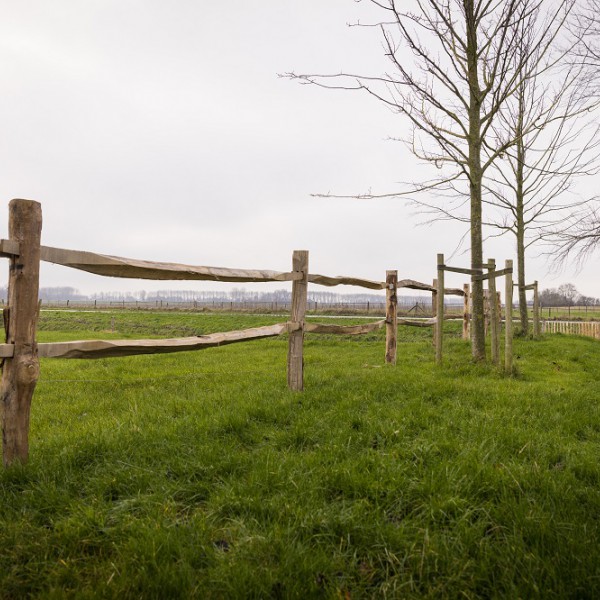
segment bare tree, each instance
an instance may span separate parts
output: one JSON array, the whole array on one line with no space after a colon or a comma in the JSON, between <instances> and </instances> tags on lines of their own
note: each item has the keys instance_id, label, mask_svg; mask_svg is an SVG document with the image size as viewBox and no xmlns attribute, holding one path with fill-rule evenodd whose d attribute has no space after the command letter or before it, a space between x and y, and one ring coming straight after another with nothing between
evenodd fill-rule
<instances>
[{"instance_id":1,"label":"bare tree","mask_svg":"<svg viewBox=\"0 0 600 600\"><path fill-rule=\"evenodd\" d=\"M569 214L580 206L588 204L589 200L574 193L574 184L577 178L597 174L599 165L600 128L591 122L588 115L597 103L589 88L582 65L573 63L572 54L578 40L563 45L560 50L548 54L546 60L538 60L540 48L534 45L533 31L546 28L538 10L531 15L536 27L519 23L521 30L518 41L518 60L524 64L533 63L533 67L528 69L529 77L521 81L515 94L499 111L495 128L499 137L503 135L515 141L500 160L495 161L485 184L484 203L500 209L500 214L487 219L487 224L495 228L501 235L511 232L515 237L517 255L518 283L521 329L524 334L528 334L529 326L526 297L526 251L533 245L543 240L549 229L560 230Z\"/></svg>"},{"instance_id":2,"label":"bare tree","mask_svg":"<svg viewBox=\"0 0 600 600\"><path fill-rule=\"evenodd\" d=\"M390 72L374 77L344 73L329 75L287 73L288 77L329 88L362 90L408 119L413 128L407 143L418 158L439 168L436 178L412 186L412 191L433 191L442 197L453 195L454 201L440 207L442 218L456 218L456 210L467 201L468 215L463 219L469 224L470 238L471 268L478 269L483 266L483 214L484 176L498 158L514 144L514 139L500 134L494 126L500 110L517 92L522 83L545 57L564 20L564 7L573 2L546 0L414 0L410 3L393 0L369 0L388 17L373 25L380 29L386 54L391 66ZM483 282L473 281L472 355L477 361L485 358ZM532 14L541 7L548 12L547 28L541 32L532 29L531 44L536 50L536 60L526 61L519 55L517 43L521 27L532 28ZM368 194L360 197L382 197ZM402 194L383 194L388 197Z\"/></svg>"},{"instance_id":3,"label":"bare tree","mask_svg":"<svg viewBox=\"0 0 600 600\"><path fill-rule=\"evenodd\" d=\"M568 260L573 259L577 266L581 266L587 259L600 245L600 197L596 197L585 203L559 227L555 227L548 232L547 239L551 247L550 254L554 267L564 266ZM590 92L596 99L600 99L600 0L585 0L579 3L573 27L573 32L579 42L574 53L573 62L584 70L587 85Z\"/></svg>"}]
</instances>

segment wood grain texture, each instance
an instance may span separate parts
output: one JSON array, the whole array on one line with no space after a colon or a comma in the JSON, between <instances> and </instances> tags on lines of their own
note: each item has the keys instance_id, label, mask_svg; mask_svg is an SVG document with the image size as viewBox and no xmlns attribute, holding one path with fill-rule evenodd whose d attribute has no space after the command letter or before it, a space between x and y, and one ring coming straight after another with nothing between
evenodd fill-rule
<instances>
[{"instance_id":1,"label":"wood grain texture","mask_svg":"<svg viewBox=\"0 0 600 600\"><path fill-rule=\"evenodd\" d=\"M3 343L5 344L0 344L0 358L12 358L14 355L14 344L10 343Z\"/></svg>"},{"instance_id":2,"label":"wood grain texture","mask_svg":"<svg viewBox=\"0 0 600 600\"><path fill-rule=\"evenodd\" d=\"M38 312L40 245L42 222L41 205L36 201L15 199L9 203L9 239L19 245L19 255L10 257L8 289L8 308L5 323L6 342L13 345L13 356L5 359L2 371L1 398L3 445L3 462L6 467L16 462L27 463L29 451L29 426L31 403L39 373L39 363L36 336Z\"/></svg>"},{"instance_id":3,"label":"wood grain texture","mask_svg":"<svg viewBox=\"0 0 600 600\"><path fill-rule=\"evenodd\" d=\"M297 250L293 252L292 264L294 273L298 276L292 285L291 323L298 324L298 330L291 332L289 336L287 364L288 387L293 391L303 391L303 378L304 368L303 353L304 333L308 294L308 283L309 255L308 251Z\"/></svg>"},{"instance_id":4,"label":"wood grain texture","mask_svg":"<svg viewBox=\"0 0 600 600\"><path fill-rule=\"evenodd\" d=\"M175 263L154 262L79 251L41 246L41 260L104 276L158 280L197 280L239 282L293 281L299 275L291 273L266 270L256 270L236 269L202 266L193 266Z\"/></svg>"},{"instance_id":5,"label":"wood grain texture","mask_svg":"<svg viewBox=\"0 0 600 600\"><path fill-rule=\"evenodd\" d=\"M513 361L513 325L512 320L513 298L513 285L512 270L513 264L512 260L506 260L504 272L506 272L505 279L505 364L505 372L512 375Z\"/></svg>"},{"instance_id":6,"label":"wood grain texture","mask_svg":"<svg viewBox=\"0 0 600 600\"><path fill-rule=\"evenodd\" d=\"M381 282L370 280L346 276L329 276L317 274L308 274L308 282L329 287L333 287L339 285L350 285L369 289L380 290L385 289L385 282Z\"/></svg>"},{"instance_id":7,"label":"wood grain texture","mask_svg":"<svg viewBox=\"0 0 600 600\"><path fill-rule=\"evenodd\" d=\"M488 298L490 310L491 356L492 363L499 366L500 362L500 341L499 320L497 299L496 286L496 265L494 259L489 259L487 265L489 278L488 281Z\"/></svg>"},{"instance_id":8,"label":"wood grain texture","mask_svg":"<svg viewBox=\"0 0 600 600\"><path fill-rule=\"evenodd\" d=\"M16 240L12 240L0 239L0 257L7 257L18 256L20 252L19 244Z\"/></svg>"},{"instance_id":9,"label":"wood grain texture","mask_svg":"<svg viewBox=\"0 0 600 600\"><path fill-rule=\"evenodd\" d=\"M386 342L385 363L395 365L397 361L397 334L398 330L397 315L397 310L398 272L395 270L388 270L386 273Z\"/></svg>"},{"instance_id":10,"label":"wood grain texture","mask_svg":"<svg viewBox=\"0 0 600 600\"><path fill-rule=\"evenodd\" d=\"M474 277L483 275L481 269L472 269L455 267L451 267L447 265L439 265L438 269L439 268L444 271L470 275Z\"/></svg>"},{"instance_id":11,"label":"wood grain texture","mask_svg":"<svg viewBox=\"0 0 600 600\"><path fill-rule=\"evenodd\" d=\"M299 327L286 323L280 323L273 325L249 329L215 333L202 336L166 339L122 340L88 340L48 343L42 343L38 344L39 356L44 358L91 359L129 356L147 354L158 354L199 350L236 343L278 336L287 332L294 331Z\"/></svg>"},{"instance_id":12,"label":"wood grain texture","mask_svg":"<svg viewBox=\"0 0 600 600\"><path fill-rule=\"evenodd\" d=\"M533 333L535 338L539 338L541 334L540 319L541 321L539 296L538 281L535 281L533 285L531 286L534 292L533 305Z\"/></svg>"},{"instance_id":13,"label":"wood grain texture","mask_svg":"<svg viewBox=\"0 0 600 600\"><path fill-rule=\"evenodd\" d=\"M360 335L370 333L382 329L386 324L386 320L382 319L377 322L359 325L349 326L342 326L326 324L306 323L305 326L305 331L311 333L342 335Z\"/></svg>"},{"instance_id":14,"label":"wood grain texture","mask_svg":"<svg viewBox=\"0 0 600 600\"><path fill-rule=\"evenodd\" d=\"M462 337L464 340L468 340L470 335L470 284L464 284L463 289L464 294L463 311L463 322Z\"/></svg>"},{"instance_id":15,"label":"wood grain texture","mask_svg":"<svg viewBox=\"0 0 600 600\"><path fill-rule=\"evenodd\" d=\"M437 276L438 288L436 296L436 317L437 323L435 329L435 359L437 364L442 364L443 340L444 303L444 273L445 269L444 262L444 254L437 254Z\"/></svg>"},{"instance_id":16,"label":"wood grain texture","mask_svg":"<svg viewBox=\"0 0 600 600\"><path fill-rule=\"evenodd\" d=\"M427 291L436 292L438 286L425 284L414 280L408 279L398 280L398 288L403 288ZM465 292L461 289L457 288L445 288L444 292L446 296L447 295L452 295L463 296Z\"/></svg>"}]
</instances>

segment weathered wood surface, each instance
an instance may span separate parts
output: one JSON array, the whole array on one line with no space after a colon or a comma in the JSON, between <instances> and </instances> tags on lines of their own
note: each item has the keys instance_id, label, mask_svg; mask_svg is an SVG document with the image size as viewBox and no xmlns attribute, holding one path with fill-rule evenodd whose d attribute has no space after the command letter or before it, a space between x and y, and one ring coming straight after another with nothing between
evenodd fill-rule
<instances>
[{"instance_id":1,"label":"weathered wood surface","mask_svg":"<svg viewBox=\"0 0 600 600\"><path fill-rule=\"evenodd\" d=\"M410 319L398 318L397 321L398 325L402 325L416 327L435 327L437 323L437 318L426 319L422 320Z\"/></svg>"},{"instance_id":2,"label":"weathered wood surface","mask_svg":"<svg viewBox=\"0 0 600 600\"><path fill-rule=\"evenodd\" d=\"M2 343L4 344L0 344L0 359L3 358L12 358L14 355L14 344L10 343Z\"/></svg>"},{"instance_id":3,"label":"weathered wood surface","mask_svg":"<svg viewBox=\"0 0 600 600\"><path fill-rule=\"evenodd\" d=\"M435 359L437 364L442 364L443 340L444 303L444 273L445 269L444 262L444 254L437 254L437 278L438 288L436 296L436 319L437 323L434 330L435 334Z\"/></svg>"},{"instance_id":4,"label":"weathered wood surface","mask_svg":"<svg viewBox=\"0 0 600 600\"><path fill-rule=\"evenodd\" d=\"M488 281L488 299L490 307L491 357L492 363L498 366L500 365L500 332L499 327L498 300L496 290L496 265L494 259L489 259L487 264L489 278Z\"/></svg>"},{"instance_id":5,"label":"weathered wood surface","mask_svg":"<svg viewBox=\"0 0 600 600\"><path fill-rule=\"evenodd\" d=\"M468 340L470 335L470 284L464 284L463 289L464 296L463 309L463 322L462 337L464 340Z\"/></svg>"},{"instance_id":6,"label":"weathered wood surface","mask_svg":"<svg viewBox=\"0 0 600 600\"><path fill-rule=\"evenodd\" d=\"M386 342L385 363L395 365L397 361L397 338L398 326L397 322L398 274L397 270L388 270L386 273Z\"/></svg>"},{"instance_id":7,"label":"weathered wood surface","mask_svg":"<svg viewBox=\"0 0 600 600\"><path fill-rule=\"evenodd\" d=\"M372 323L350 326L342 326L326 324L306 323L305 326L305 331L311 333L342 335L358 335L370 333L382 329L386 324L386 320L384 319Z\"/></svg>"},{"instance_id":8,"label":"weathered wood surface","mask_svg":"<svg viewBox=\"0 0 600 600\"><path fill-rule=\"evenodd\" d=\"M333 287L339 285L349 285L361 287L369 289L380 290L385 289L385 282L381 282L359 278L344 276L329 276L318 274L308 274L308 282L329 287Z\"/></svg>"},{"instance_id":9,"label":"weathered wood surface","mask_svg":"<svg viewBox=\"0 0 600 600\"><path fill-rule=\"evenodd\" d=\"M202 336L166 339L122 340L86 340L50 343L42 343L38 345L40 357L46 358L89 359L130 356L135 355L168 353L199 350L241 342L261 339L280 335L298 329L294 325L287 323L278 324L250 329L215 333Z\"/></svg>"},{"instance_id":10,"label":"weathered wood surface","mask_svg":"<svg viewBox=\"0 0 600 600\"><path fill-rule=\"evenodd\" d=\"M437 284L431 285L426 284L422 283L412 280L408 279L398 280L398 288L405 288L418 290L429 291L433 293L437 291ZM445 288L444 293L446 295L450 295L463 296L465 292L461 289L457 288Z\"/></svg>"},{"instance_id":11,"label":"weathered wood surface","mask_svg":"<svg viewBox=\"0 0 600 600\"><path fill-rule=\"evenodd\" d=\"M538 281L535 281L532 287L534 292L533 307L533 333L535 338L539 337L541 333L541 328L540 323L541 319L540 310L539 294L538 285Z\"/></svg>"},{"instance_id":12,"label":"weathered wood surface","mask_svg":"<svg viewBox=\"0 0 600 600\"><path fill-rule=\"evenodd\" d=\"M203 266L193 266L175 263L154 262L106 255L83 251L78 251L41 246L41 260L85 271L104 276L158 280L199 280L237 282L251 282L292 281L298 278L298 274L265 270L255 270L237 269Z\"/></svg>"},{"instance_id":13,"label":"weathered wood surface","mask_svg":"<svg viewBox=\"0 0 600 600\"><path fill-rule=\"evenodd\" d=\"M433 278L432 301L432 313L433 317L432 334L432 347L435 349L437 341L437 335L436 331L437 325L437 298L438 280Z\"/></svg>"},{"instance_id":14,"label":"weathered wood surface","mask_svg":"<svg viewBox=\"0 0 600 600\"><path fill-rule=\"evenodd\" d=\"M470 275L474 277L482 275L482 271L479 269L472 269L455 267L451 267L447 265L438 265L438 269L451 272Z\"/></svg>"},{"instance_id":15,"label":"weathered wood surface","mask_svg":"<svg viewBox=\"0 0 600 600\"><path fill-rule=\"evenodd\" d=\"M513 297L513 285L512 270L513 264L512 260L506 260L505 265L505 312L505 372L512 375L513 365L513 325L512 321Z\"/></svg>"},{"instance_id":16,"label":"weathered wood surface","mask_svg":"<svg viewBox=\"0 0 600 600\"><path fill-rule=\"evenodd\" d=\"M309 252L302 250L293 251L292 270L297 276L292 285L291 314L291 324L298 325L298 329L290 333L288 345L287 370L288 387L293 391L303 391L303 376L304 370L303 349L304 339L305 317L307 308L308 290Z\"/></svg>"},{"instance_id":17,"label":"weathered wood surface","mask_svg":"<svg viewBox=\"0 0 600 600\"><path fill-rule=\"evenodd\" d=\"M0 241L0 257L7 257L18 256L20 251L20 247L18 241L9 239L10 240L2 239Z\"/></svg>"},{"instance_id":18,"label":"weathered wood surface","mask_svg":"<svg viewBox=\"0 0 600 600\"><path fill-rule=\"evenodd\" d=\"M513 267L500 270L496 270L494 273L494 277L497 278L509 274L513 274ZM475 275L472 278L473 281L481 281L488 280L492 276L488 273L489 274Z\"/></svg>"},{"instance_id":19,"label":"weathered wood surface","mask_svg":"<svg viewBox=\"0 0 600 600\"><path fill-rule=\"evenodd\" d=\"M5 331L7 344L13 345L13 356L5 358L2 370L1 399L3 446L3 464L8 466L16 462L27 463L29 451L29 427L31 403L39 373L39 363L36 336L38 313L40 246L42 219L41 205L35 201L15 199L9 203L9 233L10 241L19 246L19 255L10 257L8 289L8 310L5 316Z\"/></svg>"}]
</instances>

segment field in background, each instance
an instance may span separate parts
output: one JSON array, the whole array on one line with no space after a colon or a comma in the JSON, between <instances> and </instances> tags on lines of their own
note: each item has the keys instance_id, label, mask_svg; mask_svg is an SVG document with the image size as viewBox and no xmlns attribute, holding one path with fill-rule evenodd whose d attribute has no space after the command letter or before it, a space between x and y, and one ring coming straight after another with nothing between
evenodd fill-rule
<instances>
[{"instance_id":1,"label":"field in background","mask_svg":"<svg viewBox=\"0 0 600 600\"><path fill-rule=\"evenodd\" d=\"M430 330L399 328L398 366L385 366L383 332L352 338L307 335L305 393L286 390L286 339L272 339L190 353L86 361L44 360L32 410L31 465L0 474L0 598L33 597L361 598L594 597L600 596L600 404L600 343L590 339L550 334L540 341L515 340L516 378L506 378L490 367L470 364L468 343L459 339L460 324L448 324L444 367L434 367ZM101 338L189 336L274 323L277 317L224 314L43 311L40 324L40 341Z\"/></svg>"}]
</instances>

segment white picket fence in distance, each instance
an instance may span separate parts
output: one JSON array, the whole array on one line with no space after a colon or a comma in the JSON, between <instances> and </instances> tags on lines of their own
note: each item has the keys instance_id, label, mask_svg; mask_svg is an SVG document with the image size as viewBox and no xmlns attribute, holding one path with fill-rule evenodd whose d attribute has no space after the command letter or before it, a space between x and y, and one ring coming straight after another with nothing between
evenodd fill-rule
<instances>
[{"instance_id":1,"label":"white picket fence in distance","mask_svg":"<svg viewBox=\"0 0 600 600\"><path fill-rule=\"evenodd\" d=\"M542 321L542 333L560 333L568 335L578 335L590 337L596 339L600 339L600 321Z\"/></svg>"}]
</instances>

